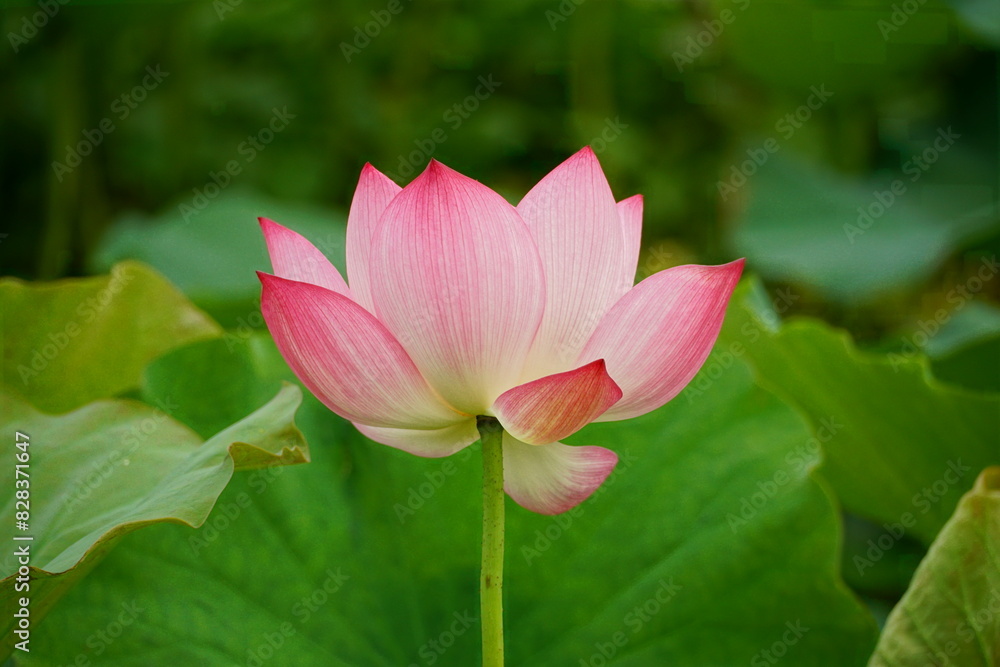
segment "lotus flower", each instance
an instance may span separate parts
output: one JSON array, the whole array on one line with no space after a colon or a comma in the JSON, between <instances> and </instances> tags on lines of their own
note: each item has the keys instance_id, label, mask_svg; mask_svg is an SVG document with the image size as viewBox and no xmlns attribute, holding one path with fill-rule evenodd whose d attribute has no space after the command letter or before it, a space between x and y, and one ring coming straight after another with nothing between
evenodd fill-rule
<instances>
[{"instance_id":1,"label":"lotus flower","mask_svg":"<svg viewBox=\"0 0 1000 667\"><path fill-rule=\"evenodd\" d=\"M270 220L260 219L275 275L260 272L263 316L286 362L316 397L374 441L424 457L448 457L478 440L477 415L494 416L503 427L504 490L520 505L537 513L556 514L578 505L603 483L618 461L613 451L597 446L569 446L558 442L591 422L628 419L657 409L679 393L702 365L716 340L730 295L742 271L743 260L719 266L682 265L654 274L633 287L639 253L643 199L638 195L616 203L596 156L586 147L545 176L515 207L488 187L432 160L424 172L402 189L369 164L363 168L349 214L346 240L347 282L323 254L302 236Z\"/></svg>"}]
</instances>

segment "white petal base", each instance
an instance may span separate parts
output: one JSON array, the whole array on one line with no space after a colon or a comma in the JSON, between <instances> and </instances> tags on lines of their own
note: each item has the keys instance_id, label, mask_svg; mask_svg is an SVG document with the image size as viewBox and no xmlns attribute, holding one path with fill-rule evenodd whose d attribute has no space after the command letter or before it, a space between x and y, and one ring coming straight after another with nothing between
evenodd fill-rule
<instances>
[{"instance_id":1,"label":"white petal base","mask_svg":"<svg viewBox=\"0 0 1000 667\"><path fill-rule=\"evenodd\" d=\"M386 428L374 427L357 423L353 424L362 434L378 443L399 449L418 456L432 458L446 457L459 451L479 439L475 419L468 419L453 425L439 429L427 430Z\"/></svg>"},{"instance_id":2,"label":"white petal base","mask_svg":"<svg viewBox=\"0 0 1000 667\"><path fill-rule=\"evenodd\" d=\"M617 463L618 457L614 452L597 446L568 446L558 442L537 446L524 443L505 432L503 446L505 490L516 502L527 509L541 514L552 515L567 511L585 500L603 483Z\"/></svg>"}]
</instances>

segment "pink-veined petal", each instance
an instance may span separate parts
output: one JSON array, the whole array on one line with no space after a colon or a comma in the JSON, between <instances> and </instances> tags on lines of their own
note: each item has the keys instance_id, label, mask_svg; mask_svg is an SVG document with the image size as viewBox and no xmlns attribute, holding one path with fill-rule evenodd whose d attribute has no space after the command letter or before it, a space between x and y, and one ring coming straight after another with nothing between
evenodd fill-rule
<instances>
[{"instance_id":1,"label":"pink-veined petal","mask_svg":"<svg viewBox=\"0 0 1000 667\"><path fill-rule=\"evenodd\" d=\"M719 266L684 265L664 270L642 281L616 303L603 320L581 354L580 362L604 358L608 371L623 391L623 398L595 421L610 421L634 417L658 408L678 394L695 375L709 354L721 328L727 304L741 274L744 263L743 259Z\"/></svg>"},{"instance_id":2,"label":"pink-veined petal","mask_svg":"<svg viewBox=\"0 0 1000 667\"><path fill-rule=\"evenodd\" d=\"M263 286L261 307L264 318L279 350L293 371L315 396L334 412L350 420L379 427L402 428L443 428L465 418L447 405L433 392L399 343L373 315L345 296L315 285L293 281L258 272Z\"/></svg>"},{"instance_id":3,"label":"pink-veined petal","mask_svg":"<svg viewBox=\"0 0 1000 667\"><path fill-rule=\"evenodd\" d=\"M264 236L274 273L281 278L318 285L334 292L351 296L349 289L340 273L330 262L325 255L303 236L269 219L258 218Z\"/></svg>"},{"instance_id":4,"label":"pink-veined petal","mask_svg":"<svg viewBox=\"0 0 1000 667\"><path fill-rule=\"evenodd\" d=\"M544 269L546 285L546 303L544 315L525 370L525 379L532 379L571 368L579 353L603 316L619 296L626 273L624 243L622 224L614 197L595 154L588 146L555 168L528 192L517 207L536 241Z\"/></svg>"},{"instance_id":5,"label":"pink-veined petal","mask_svg":"<svg viewBox=\"0 0 1000 667\"><path fill-rule=\"evenodd\" d=\"M353 424L362 434L376 442L422 457L436 458L449 456L480 439L475 418L467 418L457 423L440 429L425 430L386 428L373 427L358 423Z\"/></svg>"},{"instance_id":6,"label":"pink-veined petal","mask_svg":"<svg viewBox=\"0 0 1000 667\"><path fill-rule=\"evenodd\" d=\"M544 300L544 279L538 254L529 232L515 209L493 190L432 160L428 168L397 195L383 214L373 240L370 271L375 312L407 350L421 372L448 403L469 414L482 414L500 393L519 382L522 364L540 321Z\"/></svg>"},{"instance_id":7,"label":"pink-veined petal","mask_svg":"<svg viewBox=\"0 0 1000 667\"><path fill-rule=\"evenodd\" d=\"M626 272L623 277L622 289L619 296L623 295L629 291L633 286L640 256L643 206L643 196L638 194L618 202L617 206L622 225L623 234Z\"/></svg>"},{"instance_id":8,"label":"pink-veined petal","mask_svg":"<svg viewBox=\"0 0 1000 667\"><path fill-rule=\"evenodd\" d=\"M503 434L503 448L504 484L507 493L522 507L541 514L552 515L561 513L573 508L591 495L606 479L617 463L619 457L613 452L598 446L568 446L558 442L539 446L527 444L519 441L507 433Z\"/></svg>"},{"instance_id":9,"label":"pink-veined petal","mask_svg":"<svg viewBox=\"0 0 1000 667\"><path fill-rule=\"evenodd\" d=\"M622 397L622 391L608 374L603 360L598 360L574 370L547 376L515 387L502 394L493 405L493 413L507 432L520 441L535 445L543 445L567 437L598 417Z\"/></svg>"},{"instance_id":10,"label":"pink-veined petal","mask_svg":"<svg viewBox=\"0 0 1000 667\"><path fill-rule=\"evenodd\" d=\"M401 191L401 187L371 165L366 163L362 170L349 211L346 236L346 265L349 284L356 301L373 313L370 283L369 266L371 243L379 218L393 198Z\"/></svg>"}]
</instances>

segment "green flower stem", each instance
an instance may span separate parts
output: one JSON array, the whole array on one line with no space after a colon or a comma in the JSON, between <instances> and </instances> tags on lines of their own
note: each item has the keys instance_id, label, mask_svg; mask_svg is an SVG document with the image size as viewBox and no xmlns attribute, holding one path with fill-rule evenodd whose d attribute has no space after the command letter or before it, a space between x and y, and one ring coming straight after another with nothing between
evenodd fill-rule
<instances>
[{"instance_id":1,"label":"green flower stem","mask_svg":"<svg viewBox=\"0 0 1000 667\"><path fill-rule=\"evenodd\" d=\"M482 445L483 469L483 521L482 562L480 584L483 667L503 667L504 661L502 592L504 547L505 499L503 484L503 454L502 450L503 428L495 418L480 416L477 423Z\"/></svg>"}]
</instances>

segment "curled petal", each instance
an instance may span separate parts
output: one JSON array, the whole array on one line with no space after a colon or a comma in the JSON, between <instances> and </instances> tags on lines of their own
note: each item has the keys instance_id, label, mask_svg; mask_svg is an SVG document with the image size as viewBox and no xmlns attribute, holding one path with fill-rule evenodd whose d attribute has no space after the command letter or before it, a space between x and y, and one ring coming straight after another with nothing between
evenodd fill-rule
<instances>
[{"instance_id":1,"label":"curled petal","mask_svg":"<svg viewBox=\"0 0 1000 667\"><path fill-rule=\"evenodd\" d=\"M522 507L541 514L552 515L561 513L571 509L586 499L603 483L617 463L618 457L614 452L597 446L568 446L561 443L552 443L540 446L531 445L521 442L505 432L503 438L504 490Z\"/></svg>"},{"instance_id":2,"label":"curled petal","mask_svg":"<svg viewBox=\"0 0 1000 667\"><path fill-rule=\"evenodd\" d=\"M538 445L554 442L570 435L598 417L622 397L622 391L608 374L603 360L598 360L571 371L551 375L514 387L500 396L494 404L493 411L505 430L522 442Z\"/></svg>"},{"instance_id":3,"label":"curled petal","mask_svg":"<svg viewBox=\"0 0 1000 667\"><path fill-rule=\"evenodd\" d=\"M356 301L373 313L369 271L369 262L372 238L379 218L390 202L401 190L399 186L376 169L370 164L364 164L349 212L346 237L346 265L349 282Z\"/></svg>"},{"instance_id":4,"label":"curled petal","mask_svg":"<svg viewBox=\"0 0 1000 667\"><path fill-rule=\"evenodd\" d=\"M322 252L303 236L267 218L258 218L264 236L275 275L286 279L318 285L332 291L350 296L348 287L340 273L330 262Z\"/></svg>"},{"instance_id":5,"label":"curled petal","mask_svg":"<svg viewBox=\"0 0 1000 667\"><path fill-rule=\"evenodd\" d=\"M373 241L370 270L375 313L403 345L427 380L451 405L468 414L483 414L501 392L518 383L523 361L537 329L544 303L544 280L538 252L523 221L512 206L491 189L432 160L427 169L394 198L382 216Z\"/></svg>"},{"instance_id":6,"label":"curled petal","mask_svg":"<svg viewBox=\"0 0 1000 667\"><path fill-rule=\"evenodd\" d=\"M373 427L357 423L353 424L362 434L378 443L399 449L418 456L433 458L445 457L455 453L478 440L479 436L475 419L468 418L455 424L439 429L428 430L385 428Z\"/></svg>"},{"instance_id":7,"label":"curled petal","mask_svg":"<svg viewBox=\"0 0 1000 667\"><path fill-rule=\"evenodd\" d=\"M728 301L741 274L744 263L742 259L720 266L689 265L674 267L654 274L637 285L616 303L604 318L585 347L579 361L605 358L608 371L622 389L623 398L596 420L607 421L631 418L660 407L680 392L698 371L710 352L720 330Z\"/></svg>"},{"instance_id":8,"label":"curled petal","mask_svg":"<svg viewBox=\"0 0 1000 667\"><path fill-rule=\"evenodd\" d=\"M262 313L279 350L295 374L331 410L349 420L380 427L439 429L453 424L464 418L440 399L428 385L399 343L373 315L345 296L315 285L293 281L258 272L263 286Z\"/></svg>"},{"instance_id":9,"label":"curled petal","mask_svg":"<svg viewBox=\"0 0 1000 667\"><path fill-rule=\"evenodd\" d=\"M545 272L546 290L545 312L525 370L525 379L532 379L571 368L579 353L602 317L620 295L623 282L634 279L634 266L628 276L621 219L613 195L595 154L588 146L555 168L525 195L517 207L537 244Z\"/></svg>"}]
</instances>

